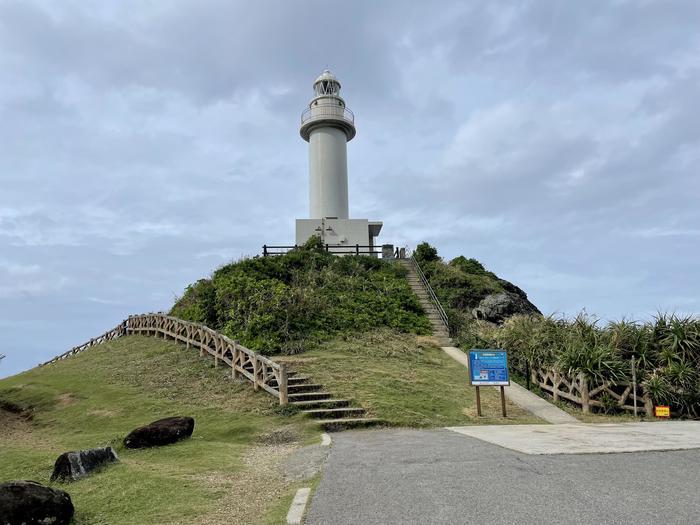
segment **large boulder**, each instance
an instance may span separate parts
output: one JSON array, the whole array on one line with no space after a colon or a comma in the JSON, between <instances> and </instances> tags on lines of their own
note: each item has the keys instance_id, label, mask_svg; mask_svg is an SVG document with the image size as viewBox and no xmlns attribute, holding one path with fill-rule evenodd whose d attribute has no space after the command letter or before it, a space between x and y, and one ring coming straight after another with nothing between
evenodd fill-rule
<instances>
[{"instance_id":1,"label":"large boulder","mask_svg":"<svg viewBox=\"0 0 700 525\"><path fill-rule=\"evenodd\" d=\"M74 508L69 495L64 491L47 487L33 481L13 481L0 484L0 524L5 525L40 525L64 525L69 523L74 513Z\"/></svg>"},{"instance_id":2,"label":"large boulder","mask_svg":"<svg viewBox=\"0 0 700 525\"><path fill-rule=\"evenodd\" d=\"M501 324L508 318L514 315L542 315L538 308L528 300L526 295L521 289L510 283L503 281L509 286L503 286L506 291L488 295L481 301L477 307L472 310L472 315L477 319L486 321L497 324Z\"/></svg>"},{"instance_id":3,"label":"large boulder","mask_svg":"<svg viewBox=\"0 0 700 525\"><path fill-rule=\"evenodd\" d=\"M66 452L60 455L56 461L53 473L51 477L51 481L59 480L62 481L74 481L87 476L93 471L104 466L118 461L118 457L111 447L105 447L76 451Z\"/></svg>"},{"instance_id":4,"label":"large boulder","mask_svg":"<svg viewBox=\"0 0 700 525\"><path fill-rule=\"evenodd\" d=\"M128 448L141 448L166 445L171 444L191 436L194 428L194 418L179 416L161 419L142 427L137 428L130 433L124 440L124 445Z\"/></svg>"}]
</instances>

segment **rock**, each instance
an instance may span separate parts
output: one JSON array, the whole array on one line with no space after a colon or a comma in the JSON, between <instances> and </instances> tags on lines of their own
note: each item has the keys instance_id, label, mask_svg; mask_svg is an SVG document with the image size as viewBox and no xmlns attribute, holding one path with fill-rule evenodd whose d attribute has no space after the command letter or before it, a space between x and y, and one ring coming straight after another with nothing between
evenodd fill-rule
<instances>
[{"instance_id":1,"label":"rock","mask_svg":"<svg viewBox=\"0 0 700 525\"><path fill-rule=\"evenodd\" d=\"M62 525L68 524L73 517L74 509L70 496L64 491L47 487L33 481L13 481L0 484L0 524L17 525L21 524Z\"/></svg>"},{"instance_id":2,"label":"rock","mask_svg":"<svg viewBox=\"0 0 700 525\"><path fill-rule=\"evenodd\" d=\"M62 481L74 481L87 476L93 471L101 467L118 461L118 457L111 447L98 448L76 451L66 452L60 455L56 461L53 473L51 477L51 481L59 480Z\"/></svg>"},{"instance_id":3,"label":"rock","mask_svg":"<svg viewBox=\"0 0 700 525\"><path fill-rule=\"evenodd\" d=\"M506 291L486 296L477 307L472 310L472 315L477 319L483 320L498 324L502 323L508 318L514 315L542 315L538 308L528 300L526 294L520 289L508 282L508 287L504 287Z\"/></svg>"},{"instance_id":4,"label":"rock","mask_svg":"<svg viewBox=\"0 0 700 525\"><path fill-rule=\"evenodd\" d=\"M194 418L184 416L166 418L153 422L148 425L135 429L125 438L124 443L127 448L140 448L165 445L174 443L180 440L191 436L194 428Z\"/></svg>"}]
</instances>

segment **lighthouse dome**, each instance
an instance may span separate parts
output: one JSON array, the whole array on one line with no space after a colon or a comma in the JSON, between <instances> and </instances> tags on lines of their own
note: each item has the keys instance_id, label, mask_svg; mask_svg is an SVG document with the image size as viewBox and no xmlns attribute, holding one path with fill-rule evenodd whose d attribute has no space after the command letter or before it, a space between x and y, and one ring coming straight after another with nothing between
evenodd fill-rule
<instances>
[{"instance_id":1,"label":"lighthouse dome","mask_svg":"<svg viewBox=\"0 0 700 525\"><path fill-rule=\"evenodd\" d=\"M316 79L314 83L315 84L322 81L334 81L338 83L339 83L336 76L329 70L325 69Z\"/></svg>"},{"instance_id":2,"label":"lighthouse dome","mask_svg":"<svg viewBox=\"0 0 700 525\"><path fill-rule=\"evenodd\" d=\"M341 85L335 75L327 69L318 76L314 82L314 91L317 96L332 95L339 96Z\"/></svg>"}]
</instances>

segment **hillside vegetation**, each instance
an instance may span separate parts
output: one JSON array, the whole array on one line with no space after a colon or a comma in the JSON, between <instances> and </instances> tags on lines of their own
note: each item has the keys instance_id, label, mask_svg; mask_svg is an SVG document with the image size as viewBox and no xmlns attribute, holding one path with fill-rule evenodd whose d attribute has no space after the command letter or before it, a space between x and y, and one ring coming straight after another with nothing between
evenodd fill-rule
<instances>
[{"instance_id":1,"label":"hillside vegetation","mask_svg":"<svg viewBox=\"0 0 700 525\"><path fill-rule=\"evenodd\" d=\"M700 319L670 315L658 315L654 320L646 322L623 321L600 323L596 318L582 314L573 319L524 316L511 318L499 329L482 329L478 335L488 344L508 349L512 366L523 372L528 367L553 367L572 375L582 372L596 382L606 381L631 380L632 362L634 357L637 380L651 396L655 404L670 405L675 416L700 417ZM610 406L604 410L613 410L614 400L610 398Z\"/></svg>"},{"instance_id":2,"label":"hillside vegetation","mask_svg":"<svg viewBox=\"0 0 700 525\"><path fill-rule=\"evenodd\" d=\"M511 367L522 374L532 367L556 368L569 376L583 372L595 383L631 380L633 357L637 380L651 396L655 404L670 404L674 416L700 418L700 319L661 314L651 321L641 322L625 320L602 323L595 317L583 313L572 319L553 316L542 316L520 288L496 276L476 260L460 256L448 262L442 261L434 247L424 243L418 246L414 254L447 312L454 338L460 348L487 347L502 348L508 350ZM487 297L505 297L509 302L503 310L510 315L491 323L475 319L474 313ZM615 400L611 396L603 411L615 412Z\"/></svg>"},{"instance_id":3,"label":"hillside vegetation","mask_svg":"<svg viewBox=\"0 0 700 525\"><path fill-rule=\"evenodd\" d=\"M74 357L0 381L0 476L0 480L31 479L47 484L56 458L64 451L110 445L115 447L121 462L83 480L58 486L70 494L76 508L75 524L143 525L156 524L280 523L267 513L287 508L297 485L283 479L274 462L316 433L302 416L282 415L274 398L263 392L254 392L249 382L234 382L225 371L181 345L149 337L129 336L91 348ZM193 437L176 444L142 451L122 448L123 437L135 427L172 414L192 416L196 422Z\"/></svg>"},{"instance_id":4,"label":"hillside vegetation","mask_svg":"<svg viewBox=\"0 0 700 525\"><path fill-rule=\"evenodd\" d=\"M364 256L337 257L319 250L312 240L303 248L281 256L244 259L221 267L209 278L201 280L189 286L171 310L171 315L187 320L202 323L227 335L254 350L269 354L280 352L293 354L310 348L337 335L367 331L375 328L386 327L405 333L430 334L430 325L405 278L406 269L380 259Z\"/></svg>"},{"instance_id":5,"label":"hillside vegetation","mask_svg":"<svg viewBox=\"0 0 700 525\"><path fill-rule=\"evenodd\" d=\"M475 322L476 318L475 313L487 312L479 317L498 325L511 316L522 314L540 315L539 309L529 301L525 292L517 286L489 271L476 259L459 256L447 262L442 259L435 248L426 243L420 243L413 254L449 317L450 330L458 345L463 348L469 348L482 342L477 336L478 328ZM490 299L494 299L489 309L482 306Z\"/></svg>"}]
</instances>

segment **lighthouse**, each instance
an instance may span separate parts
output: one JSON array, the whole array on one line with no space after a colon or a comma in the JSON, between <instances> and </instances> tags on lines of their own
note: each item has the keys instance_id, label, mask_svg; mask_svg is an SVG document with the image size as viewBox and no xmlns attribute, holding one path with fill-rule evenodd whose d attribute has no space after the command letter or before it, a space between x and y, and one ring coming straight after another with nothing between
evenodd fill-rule
<instances>
[{"instance_id":1,"label":"lighthouse","mask_svg":"<svg viewBox=\"0 0 700 525\"><path fill-rule=\"evenodd\" d=\"M350 219L348 191L347 145L356 135L355 118L340 94L341 84L334 74L325 69L315 80L313 86L313 97L301 116L300 135L309 145L309 218L296 220L296 244L303 244L313 235L319 236L324 244L336 247L347 247L349 252L358 246L373 247L383 223L364 219Z\"/></svg>"}]
</instances>

